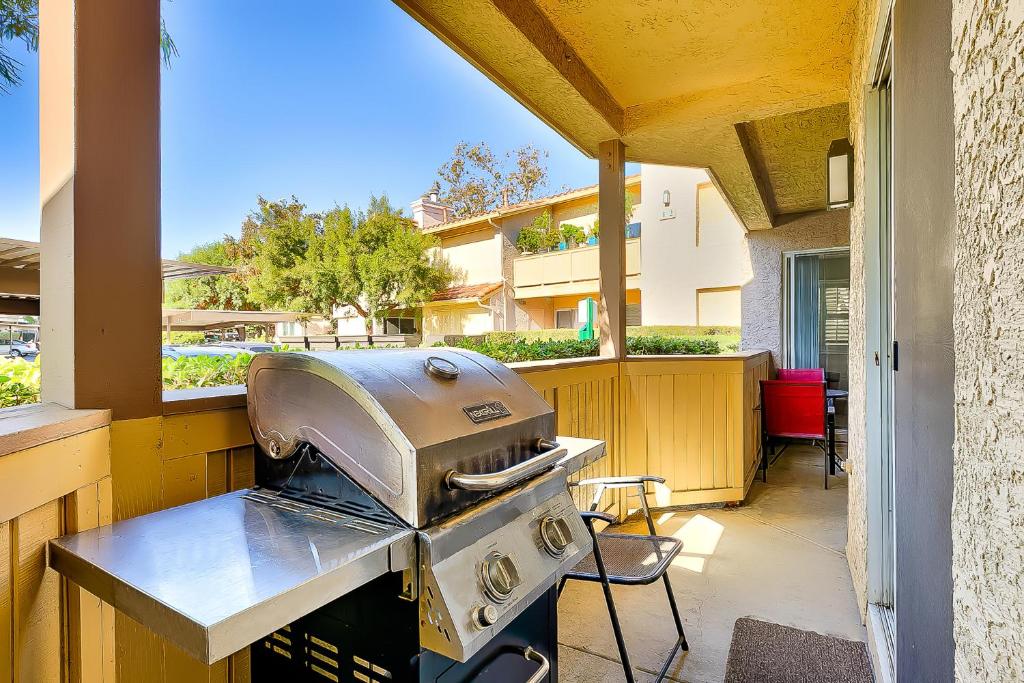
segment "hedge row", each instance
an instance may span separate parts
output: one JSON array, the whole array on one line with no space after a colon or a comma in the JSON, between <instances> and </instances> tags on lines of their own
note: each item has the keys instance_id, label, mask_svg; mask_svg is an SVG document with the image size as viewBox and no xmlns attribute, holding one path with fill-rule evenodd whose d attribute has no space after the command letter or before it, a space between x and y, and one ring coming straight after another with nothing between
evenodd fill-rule
<instances>
[{"instance_id":1,"label":"hedge row","mask_svg":"<svg viewBox=\"0 0 1024 683\"><path fill-rule=\"evenodd\" d=\"M248 370L253 358L250 353L240 353L236 356L203 356L171 358L163 358L162 365L163 389L168 390L245 384Z\"/></svg>"},{"instance_id":2,"label":"hedge row","mask_svg":"<svg viewBox=\"0 0 1024 683\"><path fill-rule=\"evenodd\" d=\"M599 344L597 340L560 339L552 340L529 340L514 332L498 332L479 337L466 337L449 341L451 346L479 352L505 363L586 357L599 355ZM718 342L709 338L646 336L627 337L627 353L631 355L718 355L721 351ZM444 343L438 342L434 346L444 346Z\"/></svg>"},{"instance_id":3,"label":"hedge row","mask_svg":"<svg viewBox=\"0 0 1024 683\"><path fill-rule=\"evenodd\" d=\"M627 337L643 337L647 336L662 337L680 337L729 336L740 337L740 331L739 327L723 326L681 326L662 325L658 326L627 326ZM547 340L577 339L578 333L577 329L563 328L557 329L527 330L514 332L528 341ZM452 335L453 339L462 335Z\"/></svg>"}]
</instances>

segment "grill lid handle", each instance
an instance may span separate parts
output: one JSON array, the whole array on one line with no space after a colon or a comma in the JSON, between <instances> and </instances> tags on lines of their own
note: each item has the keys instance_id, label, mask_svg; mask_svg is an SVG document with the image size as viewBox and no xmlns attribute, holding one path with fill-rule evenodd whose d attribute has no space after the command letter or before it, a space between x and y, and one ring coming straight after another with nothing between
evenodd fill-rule
<instances>
[{"instance_id":1,"label":"grill lid handle","mask_svg":"<svg viewBox=\"0 0 1024 683\"><path fill-rule=\"evenodd\" d=\"M470 491L496 491L516 484L536 476L550 468L567 455L567 449L552 441L541 438L538 442L540 452L537 456L501 471L487 474L465 474L450 469L445 476L445 482L449 489L460 489Z\"/></svg>"}]
</instances>

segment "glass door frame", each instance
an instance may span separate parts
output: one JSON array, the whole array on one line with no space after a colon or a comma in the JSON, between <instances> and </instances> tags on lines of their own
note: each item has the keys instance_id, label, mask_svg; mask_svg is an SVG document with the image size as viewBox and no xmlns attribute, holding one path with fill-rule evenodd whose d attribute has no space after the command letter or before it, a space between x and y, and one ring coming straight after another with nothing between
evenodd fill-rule
<instances>
[{"instance_id":1,"label":"glass door frame","mask_svg":"<svg viewBox=\"0 0 1024 683\"><path fill-rule=\"evenodd\" d=\"M865 499L867 518L867 592L869 637L881 671L876 672L880 681L895 681L896 635L896 578L898 551L895 543L896 511L895 495L896 419L893 356L897 282L893 259L893 240L895 232L892 181L893 147L892 48L891 8L879 37L877 56L871 84L865 89L864 206L865 358Z\"/></svg>"},{"instance_id":2,"label":"glass door frame","mask_svg":"<svg viewBox=\"0 0 1024 683\"><path fill-rule=\"evenodd\" d=\"M849 246L823 248L786 251L782 253L783 260L782 315L783 324L782 337L782 355L783 367L789 368L794 367L792 335L795 328L795 313L793 302L793 298L795 290L795 270L793 266L795 258L799 256L819 254L845 254L849 256L850 250Z\"/></svg>"}]
</instances>

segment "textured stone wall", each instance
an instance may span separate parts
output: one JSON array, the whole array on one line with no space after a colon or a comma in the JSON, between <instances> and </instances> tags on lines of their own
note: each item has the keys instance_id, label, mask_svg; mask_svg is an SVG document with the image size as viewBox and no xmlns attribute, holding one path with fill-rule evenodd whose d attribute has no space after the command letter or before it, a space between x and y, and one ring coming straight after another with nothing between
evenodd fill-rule
<instances>
[{"instance_id":1,"label":"textured stone wall","mask_svg":"<svg viewBox=\"0 0 1024 683\"><path fill-rule=\"evenodd\" d=\"M771 350L776 367L780 367L783 341L782 336L782 286L783 252L845 246L849 244L849 210L809 214L779 227L768 230L747 232L746 243L752 274L750 281L743 286L741 296L742 313L741 320L741 349Z\"/></svg>"},{"instance_id":2,"label":"textured stone wall","mask_svg":"<svg viewBox=\"0 0 1024 683\"><path fill-rule=\"evenodd\" d=\"M852 60L849 110L850 136L855 158L854 173L855 187L854 204L850 211L850 314L848 432L848 527L847 558L862 617L867 613L867 520L865 466L866 441L865 362L865 240L865 148L864 88L869 81L867 72L872 40L879 10L879 0L862 0L859 4L857 33Z\"/></svg>"},{"instance_id":3,"label":"textured stone wall","mask_svg":"<svg viewBox=\"0 0 1024 683\"><path fill-rule=\"evenodd\" d=\"M954 0L952 27L956 211L954 312L956 381L955 386L956 433L954 451L953 552L955 666L957 681L1024 681L1024 441L1024 166L1024 3L1020 0Z\"/></svg>"}]
</instances>

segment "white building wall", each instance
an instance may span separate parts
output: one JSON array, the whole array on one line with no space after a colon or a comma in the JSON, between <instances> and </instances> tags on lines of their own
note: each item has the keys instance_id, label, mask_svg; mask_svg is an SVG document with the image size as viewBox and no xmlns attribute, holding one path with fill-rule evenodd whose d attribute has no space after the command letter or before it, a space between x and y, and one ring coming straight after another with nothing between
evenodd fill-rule
<instances>
[{"instance_id":1,"label":"white building wall","mask_svg":"<svg viewBox=\"0 0 1024 683\"><path fill-rule=\"evenodd\" d=\"M750 280L752 271L743 228L716 190L704 195L704 220L700 226L700 239L698 245L698 187L711 180L703 169L644 164L641 168L642 203L636 209L633 219L642 223L640 285L642 300L642 321L644 325L698 325L698 291L742 286ZM739 290L735 294L716 292L713 296L719 304L729 295L739 300ZM666 190L670 193L667 207L663 199ZM728 324L739 326L738 318ZM727 310L736 310L735 306L726 305ZM723 324L717 317L713 324Z\"/></svg>"}]
</instances>

